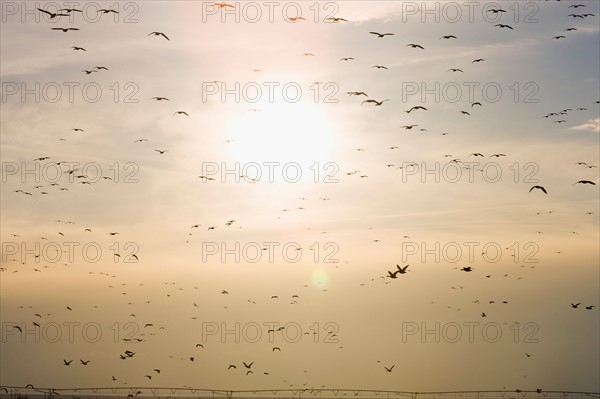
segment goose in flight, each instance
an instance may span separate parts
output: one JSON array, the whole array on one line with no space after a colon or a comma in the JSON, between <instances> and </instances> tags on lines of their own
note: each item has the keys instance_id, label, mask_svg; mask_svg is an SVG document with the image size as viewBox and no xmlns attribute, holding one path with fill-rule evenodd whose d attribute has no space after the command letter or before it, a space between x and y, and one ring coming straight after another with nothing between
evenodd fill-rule
<instances>
[{"instance_id":1,"label":"goose in flight","mask_svg":"<svg viewBox=\"0 0 600 399\"><path fill-rule=\"evenodd\" d=\"M99 72L96 70L82 70L82 72L83 72L87 75L88 75L94 72Z\"/></svg>"},{"instance_id":2,"label":"goose in flight","mask_svg":"<svg viewBox=\"0 0 600 399\"><path fill-rule=\"evenodd\" d=\"M461 69L457 68L452 68L447 71L456 72L465 72Z\"/></svg>"},{"instance_id":3,"label":"goose in flight","mask_svg":"<svg viewBox=\"0 0 600 399\"><path fill-rule=\"evenodd\" d=\"M406 45L407 46L408 46L414 49L415 48L419 48L424 50L424 46L423 48L422 46L418 44L411 43Z\"/></svg>"},{"instance_id":4,"label":"goose in flight","mask_svg":"<svg viewBox=\"0 0 600 399\"><path fill-rule=\"evenodd\" d=\"M143 138L142 139L138 139L134 141L134 143L148 141L150 140Z\"/></svg>"},{"instance_id":5,"label":"goose in flight","mask_svg":"<svg viewBox=\"0 0 600 399\"><path fill-rule=\"evenodd\" d=\"M111 9L99 9L98 12L102 12L103 14L107 14L111 12L116 14L120 13L118 11Z\"/></svg>"},{"instance_id":6,"label":"goose in flight","mask_svg":"<svg viewBox=\"0 0 600 399\"><path fill-rule=\"evenodd\" d=\"M486 60L484 59L478 58L480 59L476 59L472 61L472 63L476 63L483 62Z\"/></svg>"},{"instance_id":7,"label":"goose in flight","mask_svg":"<svg viewBox=\"0 0 600 399\"><path fill-rule=\"evenodd\" d=\"M371 32L368 33L372 34L377 35L378 38L383 38L385 36L390 35L394 35L394 33L382 33L384 34L380 33L371 31Z\"/></svg>"},{"instance_id":8,"label":"goose in flight","mask_svg":"<svg viewBox=\"0 0 600 399\"><path fill-rule=\"evenodd\" d=\"M215 3L214 6L216 6L220 8L227 8L225 7L235 8L235 6L227 3Z\"/></svg>"},{"instance_id":9,"label":"goose in flight","mask_svg":"<svg viewBox=\"0 0 600 399\"><path fill-rule=\"evenodd\" d=\"M394 272L388 271L388 276L385 276L393 279L395 279L397 278L397 274L400 273L400 270L398 270Z\"/></svg>"},{"instance_id":10,"label":"goose in flight","mask_svg":"<svg viewBox=\"0 0 600 399\"><path fill-rule=\"evenodd\" d=\"M230 364L227 369L228 370L232 368L237 369L236 365Z\"/></svg>"},{"instance_id":11,"label":"goose in flight","mask_svg":"<svg viewBox=\"0 0 600 399\"><path fill-rule=\"evenodd\" d=\"M507 155L501 153L499 154L493 154L489 157L503 157Z\"/></svg>"},{"instance_id":12,"label":"goose in flight","mask_svg":"<svg viewBox=\"0 0 600 399\"><path fill-rule=\"evenodd\" d=\"M386 100L379 101L372 99L367 99L369 100L364 100L361 104L361 105L365 103L374 103L376 107L377 106L381 106L385 101L389 101L389 99L384 99Z\"/></svg>"},{"instance_id":13,"label":"goose in flight","mask_svg":"<svg viewBox=\"0 0 600 399\"><path fill-rule=\"evenodd\" d=\"M471 266L466 266L461 269L459 270L461 271L470 272L474 270Z\"/></svg>"},{"instance_id":14,"label":"goose in flight","mask_svg":"<svg viewBox=\"0 0 600 399\"><path fill-rule=\"evenodd\" d=\"M547 194L547 193L546 189L542 186L537 185L532 187L531 188L529 191L530 192L534 189L538 189L542 191L546 194Z\"/></svg>"},{"instance_id":15,"label":"goose in flight","mask_svg":"<svg viewBox=\"0 0 600 399\"><path fill-rule=\"evenodd\" d=\"M388 372L392 372L392 371L395 366L396 365L392 365L392 366L388 368L389 367L384 366L384 369Z\"/></svg>"},{"instance_id":16,"label":"goose in flight","mask_svg":"<svg viewBox=\"0 0 600 399\"><path fill-rule=\"evenodd\" d=\"M588 310L591 310L596 306L592 305L588 305L590 306L586 306L587 311Z\"/></svg>"},{"instance_id":17,"label":"goose in flight","mask_svg":"<svg viewBox=\"0 0 600 399\"><path fill-rule=\"evenodd\" d=\"M102 66L95 66L94 68L98 70L110 70L106 67Z\"/></svg>"},{"instance_id":18,"label":"goose in flight","mask_svg":"<svg viewBox=\"0 0 600 399\"><path fill-rule=\"evenodd\" d=\"M81 30L78 28L51 28L51 30L59 30L66 33L67 32L71 30L76 31Z\"/></svg>"},{"instance_id":19,"label":"goose in flight","mask_svg":"<svg viewBox=\"0 0 600 399\"><path fill-rule=\"evenodd\" d=\"M300 16L298 17L290 17L289 16L288 21L292 22L296 22L300 20L304 20L306 19Z\"/></svg>"},{"instance_id":20,"label":"goose in flight","mask_svg":"<svg viewBox=\"0 0 600 399\"><path fill-rule=\"evenodd\" d=\"M243 364L246 369L250 369L254 362L252 362L248 364L247 365L244 361Z\"/></svg>"},{"instance_id":21,"label":"goose in flight","mask_svg":"<svg viewBox=\"0 0 600 399\"><path fill-rule=\"evenodd\" d=\"M513 30L514 28L508 25L504 24L497 24L493 26L501 28L507 28Z\"/></svg>"},{"instance_id":22,"label":"goose in flight","mask_svg":"<svg viewBox=\"0 0 600 399\"><path fill-rule=\"evenodd\" d=\"M574 308L578 308L578 306L582 303L577 303L575 304L571 303L571 307Z\"/></svg>"},{"instance_id":23,"label":"goose in flight","mask_svg":"<svg viewBox=\"0 0 600 399\"><path fill-rule=\"evenodd\" d=\"M398 271L400 274L404 274L407 273L407 269L409 266L410 265L405 265L403 268L401 267L397 264L396 266L397 266Z\"/></svg>"},{"instance_id":24,"label":"goose in flight","mask_svg":"<svg viewBox=\"0 0 600 399\"><path fill-rule=\"evenodd\" d=\"M162 155L163 154L169 150L160 150L156 149L153 151L155 151Z\"/></svg>"},{"instance_id":25,"label":"goose in flight","mask_svg":"<svg viewBox=\"0 0 600 399\"><path fill-rule=\"evenodd\" d=\"M63 358L63 362L65 366L69 366L72 362L74 360L70 360L68 361L64 359Z\"/></svg>"},{"instance_id":26,"label":"goose in flight","mask_svg":"<svg viewBox=\"0 0 600 399\"><path fill-rule=\"evenodd\" d=\"M578 184L586 184L595 185L597 184L592 181L586 180L580 180L573 184L573 185Z\"/></svg>"},{"instance_id":27,"label":"goose in flight","mask_svg":"<svg viewBox=\"0 0 600 399\"><path fill-rule=\"evenodd\" d=\"M401 126L401 128L403 128L407 130L410 130L415 127L419 125L412 124L414 125L409 125Z\"/></svg>"},{"instance_id":28,"label":"goose in flight","mask_svg":"<svg viewBox=\"0 0 600 399\"><path fill-rule=\"evenodd\" d=\"M330 18L325 18L326 21L338 22L342 21L344 22L348 22L348 20L344 18L338 17L328 17Z\"/></svg>"},{"instance_id":29,"label":"goose in flight","mask_svg":"<svg viewBox=\"0 0 600 399\"><path fill-rule=\"evenodd\" d=\"M168 98L164 97L153 97L151 98L157 101L164 101L162 100L171 101Z\"/></svg>"},{"instance_id":30,"label":"goose in flight","mask_svg":"<svg viewBox=\"0 0 600 399\"><path fill-rule=\"evenodd\" d=\"M75 12L79 12L83 13L83 10L79 9L76 9L72 8L70 9L59 9L59 11L64 11L68 13Z\"/></svg>"},{"instance_id":31,"label":"goose in flight","mask_svg":"<svg viewBox=\"0 0 600 399\"><path fill-rule=\"evenodd\" d=\"M423 106L413 106L413 107L406 111L404 112L409 113L416 110L426 110L428 109Z\"/></svg>"},{"instance_id":32,"label":"goose in flight","mask_svg":"<svg viewBox=\"0 0 600 399\"><path fill-rule=\"evenodd\" d=\"M86 365L91 361L89 360L85 361L81 359L80 360L80 361L82 365Z\"/></svg>"},{"instance_id":33,"label":"goose in flight","mask_svg":"<svg viewBox=\"0 0 600 399\"><path fill-rule=\"evenodd\" d=\"M343 57L345 58L341 58L340 61L343 61L356 60L352 57Z\"/></svg>"},{"instance_id":34,"label":"goose in flight","mask_svg":"<svg viewBox=\"0 0 600 399\"><path fill-rule=\"evenodd\" d=\"M74 50L87 51L85 48L76 46L75 46L70 47Z\"/></svg>"},{"instance_id":35,"label":"goose in flight","mask_svg":"<svg viewBox=\"0 0 600 399\"><path fill-rule=\"evenodd\" d=\"M461 109L460 113L466 115L470 116L471 114L469 112L462 110Z\"/></svg>"},{"instance_id":36,"label":"goose in flight","mask_svg":"<svg viewBox=\"0 0 600 399\"><path fill-rule=\"evenodd\" d=\"M50 19L53 19L59 16L69 16L69 14L54 13L38 8L36 9L50 16Z\"/></svg>"},{"instance_id":37,"label":"goose in flight","mask_svg":"<svg viewBox=\"0 0 600 399\"><path fill-rule=\"evenodd\" d=\"M557 40L559 39L563 39L567 37L563 35L559 35L557 36L552 37Z\"/></svg>"},{"instance_id":38,"label":"goose in flight","mask_svg":"<svg viewBox=\"0 0 600 399\"><path fill-rule=\"evenodd\" d=\"M375 65L373 66L372 67L372 68L383 69L388 69L387 67L380 65Z\"/></svg>"},{"instance_id":39,"label":"goose in flight","mask_svg":"<svg viewBox=\"0 0 600 399\"><path fill-rule=\"evenodd\" d=\"M182 115L189 116L189 114L187 112L183 111L176 111L173 115L173 116L178 115Z\"/></svg>"},{"instance_id":40,"label":"goose in flight","mask_svg":"<svg viewBox=\"0 0 600 399\"><path fill-rule=\"evenodd\" d=\"M353 92L348 92L346 93L350 96L356 95L355 96L363 95L367 97L369 96L364 92L360 91L360 92L355 91Z\"/></svg>"},{"instance_id":41,"label":"goose in flight","mask_svg":"<svg viewBox=\"0 0 600 399\"><path fill-rule=\"evenodd\" d=\"M154 35L155 36L163 36L166 40L170 41L170 40L164 33L155 31L150 33L146 36Z\"/></svg>"},{"instance_id":42,"label":"goose in flight","mask_svg":"<svg viewBox=\"0 0 600 399\"><path fill-rule=\"evenodd\" d=\"M457 39L457 37L453 35L445 35L443 36L438 40L447 39L445 40L450 39Z\"/></svg>"}]
</instances>

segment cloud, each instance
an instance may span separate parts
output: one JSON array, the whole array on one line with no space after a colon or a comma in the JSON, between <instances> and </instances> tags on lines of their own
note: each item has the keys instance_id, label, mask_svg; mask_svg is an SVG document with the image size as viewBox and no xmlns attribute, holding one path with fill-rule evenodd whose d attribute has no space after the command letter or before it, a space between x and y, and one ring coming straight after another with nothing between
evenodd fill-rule
<instances>
[{"instance_id":1,"label":"cloud","mask_svg":"<svg viewBox=\"0 0 600 399\"><path fill-rule=\"evenodd\" d=\"M582 130L595 132L600 133L600 118L595 118L597 119L591 119L584 123L580 125L572 127L569 129L578 130Z\"/></svg>"}]
</instances>

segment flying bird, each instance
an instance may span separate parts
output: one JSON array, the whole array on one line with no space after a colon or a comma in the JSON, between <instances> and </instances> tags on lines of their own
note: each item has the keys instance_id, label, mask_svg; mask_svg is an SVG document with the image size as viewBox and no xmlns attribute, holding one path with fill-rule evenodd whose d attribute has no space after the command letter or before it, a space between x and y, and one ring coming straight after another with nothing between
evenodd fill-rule
<instances>
[{"instance_id":1,"label":"flying bird","mask_svg":"<svg viewBox=\"0 0 600 399\"><path fill-rule=\"evenodd\" d=\"M50 16L50 19L53 19L59 16L69 16L69 14L54 13L38 8L36 9Z\"/></svg>"},{"instance_id":2,"label":"flying bird","mask_svg":"<svg viewBox=\"0 0 600 399\"><path fill-rule=\"evenodd\" d=\"M170 40L164 33L155 31L150 33L146 36L154 35L155 36L163 36L166 40L170 41Z\"/></svg>"},{"instance_id":3,"label":"flying bird","mask_svg":"<svg viewBox=\"0 0 600 399\"><path fill-rule=\"evenodd\" d=\"M373 32L368 32L371 34L377 35L378 38L383 38L385 36L390 35L394 35L394 33L385 33L381 34L383 33Z\"/></svg>"},{"instance_id":4,"label":"flying bird","mask_svg":"<svg viewBox=\"0 0 600 399\"><path fill-rule=\"evenodd\" d=\"M76 31L81 29L78 28L51 28L51 30L59 30L66 33L67 32L71 30Z\"/></svg>"},{"instance_id":5,"label":"flying bird","mask_svg":"<svg viewBox=\"0 0 600 399\"><path fill-rule=\"evenodd\" d=\"M534 189L538 189L542 191L546 194L547 194L547 193L546 189L542 186L537 185L532 187L531 188L529 191L530 192Z\"/></svg>"},{"instance_id":6,"label":"flying bird","mask_svg":"<svg viewBox=\"0 0 600 399\"><path fill-rule=\"evenodd\" d=\"M364 100L361 104L361 105L365 103L374 103L376 107L377 106L381 106L385 101L389 101L389 99L384 99L386 100L379 101L372 99L367 99L369 100Z\"/></svg>"},{"instance_id":7,"label":"flying bird","mask_svg":"<svg viewBox=\"0 0 600 399\"><path fill-rule=\"evenodd\" d=\"M396 266L397 266L398 271L400 274L404 274L407 273L407 269L409 266L410 265L405 265L403 268L401 267L397 264Z\"/></svg>"}]
</instances>

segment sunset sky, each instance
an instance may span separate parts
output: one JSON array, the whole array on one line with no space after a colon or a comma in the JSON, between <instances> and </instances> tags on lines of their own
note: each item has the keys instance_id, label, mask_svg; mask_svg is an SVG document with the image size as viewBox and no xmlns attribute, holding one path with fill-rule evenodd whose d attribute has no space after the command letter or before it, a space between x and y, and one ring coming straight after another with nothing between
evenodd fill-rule
<instances>
[{"instance_id":1,"label":"sunset sky","mask_svg":"<svg viewBox=\"0 0 600 399\"><path fill-rule=\"evenodd\" d=\"M600 2L562 1L476 2L343 1L333 2L232 2L222 6L202 1L92 2L1 2L1 210L0 385L45 387L188 386L230 390L311 387L428 391L491 390L600 391L599 244ZM35 7L55 13L62 8L83 10L52 18ZM406 273L392 273L409 264Z\"/></svg>"}]
</instances>

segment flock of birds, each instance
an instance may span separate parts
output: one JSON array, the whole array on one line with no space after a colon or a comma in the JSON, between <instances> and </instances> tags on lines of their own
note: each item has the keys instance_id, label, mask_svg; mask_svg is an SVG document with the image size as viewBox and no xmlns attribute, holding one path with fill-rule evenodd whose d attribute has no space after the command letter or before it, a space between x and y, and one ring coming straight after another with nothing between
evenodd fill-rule
<instances>
[{"instance_id":1,"label":"flock of birds","mask_svg":"<svg viewBox=\"0 0 600 399\"><path fill-rule=\"evenodd\" d=\"M254 361L243 361L239 363L231 363L226 361L221 368L232 373L239 369L243 371L246 376L251 376L256 371L261 374L267 376L273 373L265 368L257 370ZM408 278L407 273L416 271L416 267L409 270L409 265L400 266L396 263L396 268L383 273L378 278L386 284L390 284L393 279ZM129 345L140 344L147 341L159 331L166 329L162 327L157 331L152 323L145 323L142 333L137 334L135 338L124 338L123 342ZM585 107L576 107L548 113L542 117L548 119L554 117L559 118L552 121L559 125L567 122L564 118L571 112L584 112L589 110ZM347 91L348 96L353 97L363 98L361 105L372 105L379 108L393 99L377 100L369 97L365 91ZM83 11L75 8L61 9L55 12L38 8L39 11L53 19L70 16L74 13L80 13ZM14 190L15 193L30 196L51 194L45 185L37 185L30 189L20 189ZM189 349L193 355L170 356L175 359L193 363L199 356L195 351L204 350L204 344L196 343ZM88 177L75 168L64 172L68 177L72 177L75 183L86 184L92 184ZM149 365L147 374L143 374L143 378L152 380L164 375L164 368L153 368ZM113 357L125 361L129 361L138 353L128 349ZM416 105L402 111L409 116L414 113L430 111L426 106ZM106 66L95 66L87 69L81 71L87 75L111 70ZM469 111L463 109L456 111L463 115L471 116L476 107L484 107L480 102L474 102L470 104ZM399 128L409 131L414 130L426 133L427 129L413 123L404 125ZM373 35L375 39L384 39L395 35L395 33L371 31L367 33ZM171 41L170 37L162 31L152 31L146 35ZM549 191L544 185L535 185L529 188L529 194L537 190L549 196ZM425 45L410 42L404 46L419 51L427 51ZM199 229L202 225L208 231L217 229L218 225L212 224L207 226L197 223L192 225L190 229ZM567 15L576 20L596 16L591 13L576 14ZM597 185L594 181L587 179L579 179L572 185ZM77 27L53 27L52 30L63 32L78 31ZM32 162L51 162L52 156L46 155L34 158ZM461 40L455 34L444 34L438 40ZM79 365L93 367L94 363L93 359L79 359ZM190 117L189 112L181 110L177 110L171 115L175 117ZM112 274L101 272L88 272L107 278L118 278L117 274ZM465 266L457 270L467 273L475 272L476 266ZM301 299L299 295L295 294L290 297L290 305L297 305ZM515 30L514 26L498 23L493 26L500 29ZM597 165L590 165L585 162L577 162L577 166L587 169L595 169ZM74 359L62 358L62 366L73 367ZM362 178L369 177L358 170L346 172L347 177L357 174ZM170 98L163 96L155 96L150 99L159 102L169 102ZM47 187L54 187L62 191L68 191L68 188L58 183L52 183ZM36 313L32 316L40 320L53 315L49 313ZM492 8L487 11L494 14L502 14L508 12L501 8ZM449 162L462 164L461 158L456 158L449 154L445 154L444 158L452 158ZM453 67L446 70L452 73L466 73L463 68ZM74 51L87 52L86 48L80 45L74 45L70 48ZM184 287L177 287L177 283L165 282L165 286L170 289L176 286L179 291L183 291ZM118 11L111 9L99 9L98 12L103 14L118 13ZM481 57L470 60L470 64L479 64L487 61ZM393 373L395 365L383 366L383 371L387 373ZM224 3L217 3L218 8L235 8L235 5ZM379 70L387 70L388 66L376 64L370 68ZM76 221L65 221L60 219L55 221L67 225L77 225ZM568 8L577 9L586 7L586 4L571 4ZM86 130L79 127L73 127L72 132L85 134ZM329 19L333 22L350 22L344 18L337 17ZM165 155L170 149L153 149L159 155ZM229 219L223 224L227 227L231 227L237 220ZM151 141L146 138L139 138L133 142L141 144ZM497 153L488 156L494 158L507 157L505 153ZM256 298L249 298L245 300L250 305L257 305ZM267 331L271 335L283 331L283 327ZM274 353L283 351L280 346L274 346L269 350ZM468 155L468 157L485 157L483 153L476 152ZM88 227L84 229L77 227L79 232L92 233L92 228ZM354 61L355 57L343 57L339 61L348 62ZM327 331L327 338L336 338L335 331ZM582 302L570 303L571 308L578 309ZM301 17L288 18L292 22L298 22L305 19ZM205 181L215 180L214 178L206 176L197 176ZM23 305L19 307L33 313L31 306ZM109 236L116 236L119 232L112 231L103 233ZM23 332L21 326L15 324L13 328L21 333ZM490 311L479 313L481 317L489 317ZM462 290L465 286L451 286L453 290ZM270 299L274 301L279 300L279 295L271 295ZM220 291L220 295L229 295L229 291L224 289ZM595 305L585 305L585 310L593 310ZM577 27L569 27L564 30L570 32L577 30ZM555 35L554 39L565 39L566 35ZM55 234L65 238L64 229ZM31 321L32 325L39 328L40 324L36 321ZM132 254L130 258L140 261L136 254ZM194 302L188 306L195 308L200 307ZM316 56L309 52L301 54L305 56ZM101 179L112 180L110 176L102 176ZM10 259L11 262L20 263L19 259ZM494 304L496 300L488 300L488 305ZM377 277L372 277L371 283L377 282ZM527 358L532 357L532 353L524 353ZM65 306L66 310L73 311L73 307ZM112 375L110 379L117 382L117 377ZM390 145L389 149L393 150L399 147ZM48 240L48 236L44 235L40 240ZM117 286L110 284L109 288L114 290ZM21 235L12 233L12 237L17 238ZM54 162L59 166L66 161ZM34 268L34 272L43 272L38 268ZM476 300L472 303L481 304L481 300ZM167 297L171 296L174 292L168 291ZM458 311L463 308L448 307ZM387 167L397 166L388 162ZM3 267L1 271L6 272L9 268ZM293 386L295 385L284 379L283 381ZM364 148L358 148L357 151L364 152ZM196 313L191 319L197 319L198 315ZM14 269L12 273L17 273L20 269ZM378 243L381 239L375 239L372 241ZM502 300L501 303L508 304L507 300ZM224 310L229 310L229 306L224 306ZM448 132L442 132L441 135L448 135ZM331 198L318 198L325 201ZM369 282L360 284L360 286L365 286ZM303 201L309 198L299 197ZM491 278L490 273L484 278ZM297 207L299 211L305 207ZM132 313L129 317L137 317ZM188 230L188 236L193 235ZM397 167L401 169L407 165ZM594 212L587 212L589 216ZM530 270L536 266L529 266ZM126 291L121 295L128 295ZM145 302L150 305L150 300ZM343 345L338 347L343 350ZM542 392L539 387L537 392ZM509 277L508 273L503 277ZM132 301L127 305L133 305ZM305 369L303 373L309 373ZM261 72L256 68L254 71ZM289 208L282 211L287 212ZM522 275L516 278L521 279ZM594 104L599 104L598 100ZM308 288L308 284L303 287ZM57 359L57 364L61 363ZM381 363L378 359L377 363Z\"/></svg>"}]
</instances>

